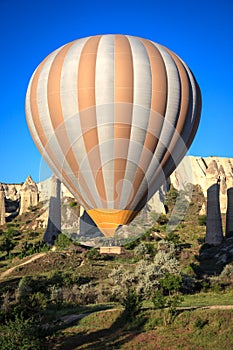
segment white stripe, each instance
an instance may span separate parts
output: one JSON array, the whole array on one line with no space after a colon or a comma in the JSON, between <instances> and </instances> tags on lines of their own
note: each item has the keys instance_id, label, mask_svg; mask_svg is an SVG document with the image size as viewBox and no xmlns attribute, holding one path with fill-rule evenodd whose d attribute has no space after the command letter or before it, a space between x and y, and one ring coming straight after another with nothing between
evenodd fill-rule
<instances>
[{"instance_id":1,"label":"white stripe","mask_svg":"<svg viewBox=\"0 0 233 350\"><path fill-rule=\"evenodd\" d=\"M129 200L129 195L131 192L127 192L129 183L133 183L136 171L138 167L146 136L150 114L151 101L152 95L152 79L150 62L146 48L138 38L127 36L131 47L134 77L134 94L132 118L130 140L128 152L125 176L120 203L120 207L124 208L127 204ZM135 149L135 145L137 145L137 149Z\"/></svg>"},{"instance_id":2,"label":"white stripe","mask_svg":"<svg viewBox=\"0 0 233 350\"><path fill-rule=\"evenodd\" d=\"M100 152L100 158L101 162L106 195L106 199L108 203L108 208L114 208L114 161L113 163L114 155L114 82L114 35L106 35L101 37L99 42L96 63L95 87L96 105L96 110L97 128Z\"/></svg>"},{"instance_id":3,"label":"white stripe","mask_svg":"<svg viewBox=\"0 0 233 350\"><path fill-rule=\"evenodd\" d=\"M57 138L55 134L51 120L48 106L47 93L47 88L49 72L55 56L59 53L60 49L52 53L44 65L41 71L38 83L37 95L38 101L38 109L40 117L44 132L48 141L48 144L54 152L57 161L60 166L58 170L59 175L60 179L63 168L70 180L73 184L75 188L79 189L79 184L77 180L73 174L71 169L68 163L65 158L65 156L69 149L66 149L64 155ZM61 136L58 138L62 137L62 131L63 125L61 125L56 131L59 136L61 131ZM89 202L85 195L84 199L90 204ZM68 186L69 190L72 192L70 186Z\"/></svg>"},{"instance_id":4,"label":"white stripe","mask_svg":"<svg viewBox=\"0 0 233 350\"><path fill-rule=\"evenodd\" d=\"M30 128L30 131L36 142L40 148L42 154L41 154L44 159L51 169L57 176L61 178L61 176L60 172L56 166L51 159L46 150L43 146L41 142L36 129L35 126L31 111L30 102L30 98L31 84L33 79L36 72L37 71L35 71L31 78L28 88L26 98L27 119L28 124ZM68 182L64 179L62 180L66 187L69 187ZM71 192L75 196L76 194L72 189Z\"/></svg>"},{"instance_id":5,"label":"white stripe","mask_svg":"<svg viewBox=\"0 0 233 350\"><path fill-rule=\"evenodd\" d=\"M180 100L181 94L181 87L179 73L175 63L171 56L161 45L157 44L156 46L160 52L164 62L167 73L167 84L168 88L167 97L167 106L165 115L165 119L166 123L164 123L162 129L158 144L156 148L155 155L158 161L161 161L165 150L169 145L174 133L174 125L176 125L176 122L179 115Z\"/></svg>"},{"instance_id":6,"label":"white stripe","mask_svg":"<svg viewBox=\"0 0 233 350\"><path fill-rule=\"evenodd\" d=\"M78 40L71 46L66 55L64 61L61 74L61 80L60 93L63 117L64 115L65 126L70 145L71 146L77 162L80 167L84 160L87 156L80 122L80 118L78 112L78 94L77 90L78 86L78 70L81 53L85 44L89 38L86 38ZM89 188L95 201L91 203L87 198L84 190L79 182L74 183L82 197L88 202L91 208L98 207L100 203L97 192L96 185L94 181L93 176L89 162L85 162L86 166L84 173L84 180Z\"/></svg>"},{"instance_id":7,"label":"white stripe","mask_svg":"<svg viewBox=\"0 0 233 350\"><path fill-rule=\"evenodd\" d=\"M30 97L31 87L32 81L36 72L37 71L35 71L32 76L29 83L26 95L26 100L25 102L27 114L27 122L31 133L34 139L36 144L38 144L39 148L43 151L43 149L44 149L37 132L35 126L31 111L30 101ZM48 155L47 152L44 152L43 157L52 169L56 168L52 161L50 160Z\"/></svg>"},{"instance_id":8,"label":"white stripe","mask_svg":"<svg viewBox=\"0 0 233 350\"><path fill-rule=\"evenodd\" d=\"M174 124L175 124L179 114L180 90L180 82L177 68L172 58L166 50L161 46L152 42L158 49L164 61L167 73L167 84L168 88L167 99L167 106L163 124L161 133L160 135L156 135L159 139L153 158L147 170L145 182L150 184L154 176L156 167L161 161L165 151L167 147L169 147L170 142L174 133ZM159 117L153 112L153 119ZM144 187L145 183L141 185Z\"/></svg>"},{"instance_id":9,"label":"white stripe","mask_svg":"<svg viewBox=\"0 0 233 350\"><path fill-rule=\"evenodd\" d=\"M190 84L191 84L191 89L190 94L192 94L192 102L190 98L189 103L189 114L187 120L188 121L185 126L185 128L182 134L185 143L186 142L187 142L192 131L193 126L195 122L198 105L197 104L197 96L196 85L192 74L186 63L179 58L182 63L184 66L188 75Z\"/></svg>"}]
</instances>

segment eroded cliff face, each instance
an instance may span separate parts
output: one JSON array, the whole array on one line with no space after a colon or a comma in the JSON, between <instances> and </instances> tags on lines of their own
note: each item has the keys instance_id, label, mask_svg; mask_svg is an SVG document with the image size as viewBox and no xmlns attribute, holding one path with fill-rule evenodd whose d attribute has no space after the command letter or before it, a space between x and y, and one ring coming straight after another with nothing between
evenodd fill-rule
<instances>
[{"instance_id":1,"label":"eroded cliff face","mask_svg":"<svg viewBox=\"0 0 233 350\"><path fill-rule=\"evenodd\" d=\"M2 194L0 195L1 199L1 208L3 207L3 200L4 202L4 207L5 213L2 208L0 215L0 222L6 221L10 221L10 220L18 215L21 215L26 212L30 208L37 205L39 202L39 193L37 185L29 175L23 184L7 184L3 183L1 186L2 190Z\"/></svg>"},{"instance_id":2,"label":"eroded cliff face","mask_svg":"<svg viewBox=\"0 0 233 350\"><path fill-rule=\"evenodd\" d=\"M210 157L202 158L203 157L186 156L176 170L171 176L171 182L175 188L179 190L184 188L188 182L194 185L199 185L201 188L206 199L207 197L207 191L213 184L219 183L220 187L220 209L222 213L226 213L227 207L227 190L233 187L233 158ZM202 209L200 214L206 214L206 202Z\"/></svg>"},{"instance_id":3,"label":"eroded cliff face","mask_svg":"<svg viewBox=\"0 0 233 350\"><path fill-rule=\"evenodd\" d=\"M144 209L148 212L153 211L159 213L165 213L164 198L171 184L178 190L183 190L187 192L187 198L191 200L191 189L190 184L195 185L199 185L206 199L207 197L207 190L213 185L217 183L220 185L220 208L222 213L227 213L227 191L233 187L233 158L207 157L207 158L188 156L184 159L168 180L150 200ZM42 216L38 218L34 228L46 228L49 217L49 205L51 196L53 196L53 182L52 178L36 184L30 176L21 184L2 184L0 196L0 225L11 217L24 214L30 208L37 205L38 203L42 203L45 210ZM74 199L72 195L62 183L61 186L61 231L66 230L67 232L78 231L80 224L80 216L82 216L83 210L78 203L74 208L70 204ZM206 201L199 214L206 214Z\"/></svg>"}]
</instances>

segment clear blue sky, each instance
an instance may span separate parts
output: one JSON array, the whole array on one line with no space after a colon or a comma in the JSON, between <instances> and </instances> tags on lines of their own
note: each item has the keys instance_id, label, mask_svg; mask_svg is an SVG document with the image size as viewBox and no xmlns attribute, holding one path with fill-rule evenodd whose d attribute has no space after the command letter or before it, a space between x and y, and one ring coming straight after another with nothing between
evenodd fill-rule
<instances>
[{"instance_id":1,"label":"clear blue sky","mask_svg":"<svg viewBox=\"0 0 233 350\"><path fill-rule=\"evenodd\" d=\"M0 182L16 183L23 181L29 174L38 182L41 157L30 136L25 119L24 104L26 91L29 80L35 68L49 53L64 44L78 38L96 34L115 33L120 33L144 37L165 45L179 55L190 67L194 73L201 88L203 101L202 117L200 126L194 142L189 152L190 155L207 156L214 155L218 156L233 157L233 0L200 0L190 1L186 0L168 1L162 0L122 1L56 0L0 0L0 36L1 44L0 67Z\"/></svg>"}]
</instances>

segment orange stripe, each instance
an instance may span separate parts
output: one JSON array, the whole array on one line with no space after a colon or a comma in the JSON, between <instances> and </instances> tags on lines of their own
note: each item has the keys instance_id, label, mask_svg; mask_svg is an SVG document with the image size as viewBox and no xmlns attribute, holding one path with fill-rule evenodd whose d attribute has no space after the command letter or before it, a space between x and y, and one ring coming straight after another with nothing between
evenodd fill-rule
<instances>
[{"instance_id":1,"label":"orange stripe","mask_svg":"<svg viewBox=\"0 0 233 350\"><path fill-rule=\"evenodd\" d=\"M46 151L51 160L54 164L57 169L61 169L61 165L58 163L55 155L49 144L46 136L41 122L38 108L38 104L37 91L40 74L44 65L49 57L49 55L38 67L35 73L31 83L30 90L30 104L31 112L34 124L37 134L38 137L43 147ZM69 185L71 190L75 193L77 193L77 190L63 169L61 171L62 178L63 177ZM83 202L87 207L89 207L84 199L83 199L80 194L79 196ZM39 146L37 142L35 143L38 147L42 155L43 155L43 151ZM30 131L33 137L33 135L32 130L30 130ZM29 130L30 128L30 122L29 125Z\"/></svg>"},{"instance_id":2,"label":"orange stripe","mask_svg":"<svg viewBox=\"0 0 233 350\"><path fill-rule=\"evenodd\" d=\"M78 71L78 99L80 115L80 120L84 142L90 165L95 179L97 190L104 206L106 205L106 196L104 179L103 174L99 147L97 119L96 118L96 114L95 83L95 75L98 46L101 36L94 36L87 41L84 46L81 53Z\"/></svg>"},{"instance_id":3,"label":"orange stripe","mask_svg":"<svg viewBox=\"0 0 233 350\"><path fill-rule=\"evenodd\" d=\"M127 38L122 35L115 35L114 40L114 46L115 68L114 74L115 78L114 85L114 103L115 101L114 110L114 191L115 209L119 206L120 195L122 191L122 187L125 174L129 144L132 120L133 98L134 85L133 78L133 62L130 44ZM124 147L122 147L120 139L124 139Z\"/></svg>"},{"instance_id":4,"label":"orange stripe","mask_svg":"<svg viewBox=\"0 0 233 350\"><path fill-rule=\"evenodd\" d=\"M88 210L87 212L88 214L96 224L97 226L100 230L107 238L112 237L114 237L114 234L116 230L119 225L125 225L132 221L133 219L138 213L134 211L130 210L107 209L100 209L94 208L96 209Z\"/></svg>"},{"instance_id":5,"label":"orange stripe","mask_svg":"<svg viewBox=\"0 0 233 350\"><path fill-rule=\"evenodd\" d=\"M195 120L193 126L187 141L186 142L186 149L182 151L178 159L177 160L177 164L174 164L173 159L171 155L172 151L175 149L176 145L179 141L179 135L182 139L182 132L184 131L190 106L190 89L191 89L188 75L182 63L176 55L168 50L172 56L177 66L179 73L181 84L181 96L180 111L179 116L176 127L176 132L179 133L174 135L169 146L169 151L166 152L160 164L162 166L164 173L166 177L170 176L184 156L189 148L196 133L200 118L201 102L201 98L199 86L196 83L197 95L197 100L192 102L197 104L197 110L196 115L194 115ZM158 175L159 171L158 169L155 173L154 178ZM146 197L147 193L145 193L143 197L144 198Z\"/></svg>"},{"instance_id":6,"label":"orange stripe","mask_svg":"<svg viewBox=\"0 0 233 350\"><path fill-rule=\"evenodd\" d=\"M69 165L73 174L78 180L83 188L87 196L94 205L92 194L91 194L84 178L82 174L79 174L79 166L76 159L73 149L68 137L63 114L60 94L61 88L61 76L63 64L67 53L73 44L73 41L63 47L55 57L50 68L49 75L48 74L47 92L48 104L51 122L57 139L63 153L64 157Z\"/></svg>"}]
</instances>

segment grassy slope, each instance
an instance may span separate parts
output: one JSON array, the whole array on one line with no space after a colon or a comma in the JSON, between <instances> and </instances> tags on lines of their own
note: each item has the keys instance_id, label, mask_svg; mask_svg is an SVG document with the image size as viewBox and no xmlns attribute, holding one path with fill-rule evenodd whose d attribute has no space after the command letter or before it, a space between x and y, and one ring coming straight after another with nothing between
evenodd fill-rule
<instances>
[{"instance_id":1,"label":"grassy slope","mask_svg":"<svg viewBox=\"0 0 233 350\"><path fill-rule=\"evenodd\" d=\"M158 311L148 309L143 311L140 320L126 327L123 311L119 309L114 311L103 311L92 314L76 322L74 326L66 326L54 339L51 343L51 349L126 349L216 349L233 349L232 336L232 330L233 310L194 310L181 312L175 320L174 324L166 327L163 324L163 315ZM1 293L7 290L16 288L21 277L26 275L35 276L49 276L55 272L66 272L82 277L87 277L103 287L108 289L109 283L107 276L113 268L122 264L129 269L134 269L133 253L129 252L123 256L94 261L87 258L85 252L76 252L74 246L62 252L49 252L38 260L15 269L11 274L1 281L0 286ZM177 227L176 232L180 236L183 248L179 258L183 271L194 275L191 264L199 265L197 260L205 232L205 226L198 226L197 214L202 198L201 194L196 190L193 203L190 207L183 222ZM39 231L37 236L30 233L30 225L40 213L41 207L12 223L15 228L24 227L15 238L19 244L13 249L11 259L5 259L5 254L0 255L0 273L5 270L22 262L17 256L26 241L35 243L42 239L43 231ZM193 295L184 296L183 306L225 305L232 304L233 288L228 288L227 290L218 292L203 292ZM85 309L64 307L56 315L50 312L50 319L56 318L66 314L84 312ZM157 225L158 230L165 233L165 227ZM156 246L157 242L151 241ZM25 222L29 222L29 227ZM25 257L23 261L29 259Z\"/></svg>"},{"instance_id":2,"label":"grassy slope","mask_svg":"<svg viewBox=\"0 0 233 350\"><path fill-rule=\"evenodd\" d=\"M128 325L128 330L125 326L122 310L94 313L76 322L72 327L68 327L63 330L51 344L51 349L73 350L78 349L131 349L129 350L142 349L148 350L155 349L168 350L179 349L196 349L212 349L219 350L223 348L231 350L233 347L232 329L233 323L233 311L213 310L206 310L184 311L178 315L173 324L165 327L163 324L163 316L159 311L149 310L143 312L140 321L137 322L137 327L135 330L133 324Z\"/></svg>"}]
</instances>

